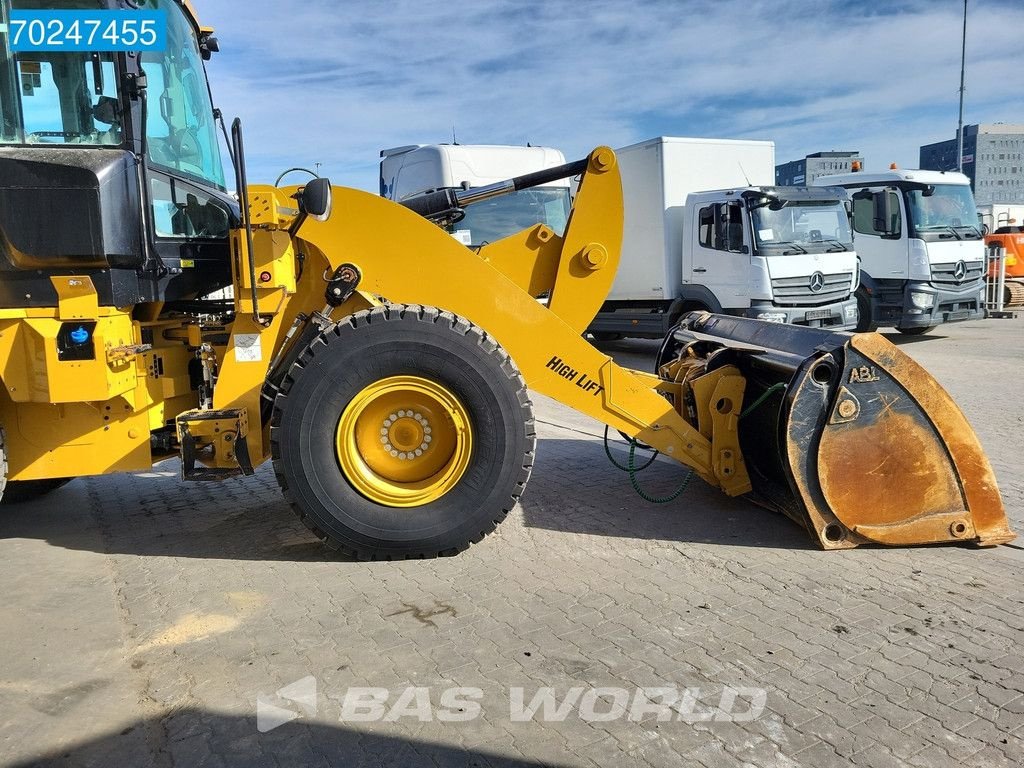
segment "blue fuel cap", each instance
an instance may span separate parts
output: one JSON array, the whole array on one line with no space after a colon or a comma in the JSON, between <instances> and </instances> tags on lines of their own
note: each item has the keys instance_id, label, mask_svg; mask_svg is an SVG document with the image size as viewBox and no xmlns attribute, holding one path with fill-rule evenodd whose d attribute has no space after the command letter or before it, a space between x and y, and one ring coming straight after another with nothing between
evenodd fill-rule
<instances>
[{"instance_id":1,"label":"blue fuel cap","mask_svg":"<svg viewBox=\"0 0 1024 768\"><path fill-rule=\"evenodd\" d=\"M72 331L69 335L72 342L80 345L85 343L89 340L90 334L88 330L81 326L79 328Z\"/></svg>"}]
</instances>

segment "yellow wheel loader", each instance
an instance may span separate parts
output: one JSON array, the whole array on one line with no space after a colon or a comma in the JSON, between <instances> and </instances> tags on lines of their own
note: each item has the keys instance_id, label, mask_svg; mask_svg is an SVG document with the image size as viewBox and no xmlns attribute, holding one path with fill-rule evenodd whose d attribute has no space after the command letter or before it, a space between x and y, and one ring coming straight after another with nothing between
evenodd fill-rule
<instances>
[{"instance_id":1,"label":"yellow wheel loader","mask_svg":"<svg viewBox=\"0 0 1024 768\"><path fill-rule=\"evenodd\" d=\"M616 154L603 146L576 164L475 190L440 190L400 205L319 179L287 188L247 185L241 125L235 121L229 138L239 200L227 192L203 61L219 47L185 2L85 0L60 7L166 13L166 49L122 52L12 50L9 35L0 34L0 409L4 493L27 498L71 477L141 470L166 457L179 456L184 480L209 481L250 474L268 458L296 514L330 546L363 557L420 557L457 552L493 530L524 494L534 461L535 433L529 390L545 393L689 468L706 482L791 516L824 548L957 542L991 545L1012 540L989 461L957 406L926 372L876 334L847 335L708 314L689 315L664 341L654 373L621 368L582 337L616 275L624 220ZM473 251L435 225L478 201L560 175L582 177L571 219L561 236L542 224ZM44 4L30 0L2 0L0 24Z\"/></svg>"}]
</instances>

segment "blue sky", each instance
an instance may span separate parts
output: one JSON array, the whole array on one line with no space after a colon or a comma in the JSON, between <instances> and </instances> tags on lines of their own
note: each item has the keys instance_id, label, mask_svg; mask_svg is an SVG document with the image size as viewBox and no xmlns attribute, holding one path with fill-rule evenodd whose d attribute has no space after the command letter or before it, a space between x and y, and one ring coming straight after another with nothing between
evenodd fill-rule
<instances>
[{"instance_id":1,"label":"blue sky","mask_svg":"<svg viewBox=\"0 0 1024 768\"><path fill-rule=\"evenodd\" d=\"M216 27L222 50L208 65L216 101L227 116L244 118L251 182L268 182L288 166L319 164L335 183L376 191L379 149L407 144L451 142L453 127L460 143L534 144L557 147L574 160L601 143L617 147L659 135L774 139L778 163L823 150L860 150L868 170L917 165L919 145L953 137L957 121L962 11L961 0L916 0L869 3L783 0L569 0L476 0L460 3L399 0L357 2L254 0L198 0L202 22ZM969 0L965 123L992 122L1023 123L1024 5L1020 0Z\"/></svg>"}]
</instances>

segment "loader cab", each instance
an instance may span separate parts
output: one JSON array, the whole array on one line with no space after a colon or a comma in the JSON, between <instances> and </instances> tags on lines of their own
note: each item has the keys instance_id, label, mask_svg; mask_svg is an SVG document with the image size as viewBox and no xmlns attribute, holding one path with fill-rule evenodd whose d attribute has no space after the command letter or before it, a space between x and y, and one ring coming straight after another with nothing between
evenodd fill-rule
<instances>
[{"instance_id":1,"label":"loader cab","mask_svg":"<svg viewBox=\"0 0 1024 768\"><path fill-rule=\"evenodd\" d=\"M203 64L211 45L187 5L171 0L69 0L60 10L86 11L101 19L107 11L131 14L161 11L167 16L163 48L114 51L80 50L65 37L63 49L35 35L30 49L14 38L33 31L10 21L52 10L52 4L34 0L0 0L0 71L0 273L0 305L7 307L53 306L57 299L49 279L54 274L89 275L104 306L188 300L231 284L228 231L238 223L238 205L227 192L211 97Z\"/></svg>"}]
</instances>

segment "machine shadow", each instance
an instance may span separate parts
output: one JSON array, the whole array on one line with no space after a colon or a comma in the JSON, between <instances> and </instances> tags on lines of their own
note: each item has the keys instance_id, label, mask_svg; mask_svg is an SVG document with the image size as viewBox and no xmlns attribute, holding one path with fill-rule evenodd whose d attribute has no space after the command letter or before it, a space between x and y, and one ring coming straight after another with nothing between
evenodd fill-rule
<instances>
[{"instance_id":1,"label":"machine shadow","mask_svg":"<svg viewBox=\"0 0 1024 768\"><path fill-rule=\"evenodd\" d=\"M563 765L546 761L541 763L500 755L480 749L471 749L410 739L335 725L295 721L259 734L255 717L243 717L191 708L174 711L162 718L140 719L126 727L94 739L18 762L4 763L11 768L75 768L88 766L207 765L248 767L257 765L406 766L474 766L478 768L549 767L556 768Z\"/></svg>"},{"instance_id":2,"label":"machine shadow","mask_svg":"<svg viewBox=\"0 0 1024 768\"><path fill-rule=\"evenodd\" d=\"M632 488L628 474L610 464L599 440L541 439L538 443L537 458L529 488L521 502L525 526L556 531L601 536L720 545L779 548L801 550L816 549L803 529L783 515L761 508L743 498L731 498L695 477L679 497L665 503L653 503L642 498ZM689 470L674 462L660 460L636 476L639 484L650 497L661 498L671 496L682 483ZM626 465L626 453L616 448L613 453L619 465Z\"/></svg>"},{"instance_id":3,"label":"machine shadow","mask_svg":"<svg viewBox=\"0 0 1024 768\"><path fill-rule=\"evenodd\" d=\"M298 519L280 494L271 467L263 466L251 477L185 485L179 478L180 465L176 459L157 464L154 471L77 479L62 488L36 500L0 506L0 538L40 538L58 547L112 554L267 561L317 562L342 561L349 559L327 549Z\"/></svg>"},{"instance_id":4,"label":"machine shadow","mask_svg":"<svg viewBox=\"0 0 1024 768\"><path fill-rule=\"evenodd\" d=\"M174 459L148 472L79 479L35 501L0 506L0 538L42 539L58 547L112 554L269 561L315 562L350 561L346 556L328 550L297 518L282 497L270 466L261 467L253 477L187 485L187 497ZM797 549L814 548L804 531L786 517L764 510L743 499L732 499L695 478L680 497L667 504L648 503L633 491L627 474L609 464L600 442L592 439L539 439L535 469L520 506L525 526L569 534L724 545ZM686 475L685 467L659 460L637 478L652 497L669 495ZM625 464L625 454L615 449L618 462Z\"/></svg>"}]
</instances>

